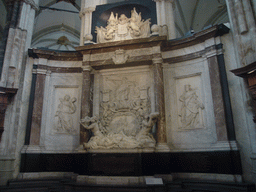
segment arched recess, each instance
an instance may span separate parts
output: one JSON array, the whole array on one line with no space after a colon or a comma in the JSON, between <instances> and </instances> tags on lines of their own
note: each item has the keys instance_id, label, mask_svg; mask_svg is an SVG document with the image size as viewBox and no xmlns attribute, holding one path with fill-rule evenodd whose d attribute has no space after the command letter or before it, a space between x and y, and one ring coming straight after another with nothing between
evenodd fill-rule
<instances>
[{"instance_id":1,"label":"arched recess","mask_svg":"<svg viewBox=\"0 0 256 192\"><path fill-rule=\"evenodd\" d=\"M76 30L75 29L63 24L59 25L56 25L42 29L43 30L39 31L33 35L32 47L36 47L61 50L74 50L74 47L79 46L79 43L78 43L80 35L80 32Z\"/></svg>"},{"instance_id":2,"label":"arched recess","mask_svg":"<svg viewBox=\"0 0 256 192\"><path fill-rule=\"evenodd\" d=\"M40 0L40 10L37 15L35 20L35 24L33 36L32 41L32 47L38 48L36 47L44 48L62 50L74 50L74 46L75 47L79 45L80 32L80 28L81 22L79 16L79 11L81 3L81 0L75 0L75 4L68 0L48 0L44 1Z\"/></svg>"}]
</instances>

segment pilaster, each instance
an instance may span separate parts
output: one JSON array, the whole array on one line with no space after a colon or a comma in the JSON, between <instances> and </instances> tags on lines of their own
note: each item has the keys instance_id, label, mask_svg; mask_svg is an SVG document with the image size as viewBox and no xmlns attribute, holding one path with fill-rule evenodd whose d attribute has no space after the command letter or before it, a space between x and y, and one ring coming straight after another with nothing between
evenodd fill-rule
<instances>
[{"instance_id":1,"label":"pilaster","mask_svg":"<svg viewBox=\"0 0 256 192\"><path fill-rule=\"evenodd\" d=\"M156 57L158 58L153 58L152 62L153 62L154 83L155 99L155 109L157 113L158 111L160 115L158 120L157 123L157 145L156 150L160 152L164 152L169 151L169 149L167 145L166 130L165 108L164 90L163 71L162 65L163 61L164 60L160 57Z\"/></svg>"},{"instance_id":2,"label":"pilaster","mask_svg":"<svg viewBox=\"0 0 256 192\"><path fill-rule=\"evenodd\" d=\"M47 70L43 69L37 69L33 72L37 74L36 81L35 93L34 102L34 106L32 114L31 130L30 135L30 145L39 145L40 143L41 122L42 116L43 104L44 96L44 92L45 82Z\"/></svg>"},{"instance_id":3,"label":"pilaster","mask_svg":"<svg viewBox=\"0 0 256 192\"><path fill-rule=\"evenodd\" d=\"M83 70L83 80L82 87L81 106L81 118L83 118L87 116L91 116L92 114L92 110L91 91L91 67L88 65L84 65L86 66L82 66ZM83 143L88 141L89 139L89 131L84 129L81 125L80 132L80 144L84 144Z\"/></svg>"}]
</instances>

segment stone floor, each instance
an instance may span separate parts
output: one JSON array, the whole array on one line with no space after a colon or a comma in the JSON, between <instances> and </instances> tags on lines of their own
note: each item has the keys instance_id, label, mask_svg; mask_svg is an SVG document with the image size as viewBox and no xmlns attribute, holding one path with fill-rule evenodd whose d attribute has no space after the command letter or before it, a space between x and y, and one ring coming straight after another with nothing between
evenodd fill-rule
<instances>
[{"instance_id":1,"label":"stone floor","mask_svg":"<svg viewBox=\"0 0 256 192\"><path fill-rule=\"evenodd\" d=\"M205 181L178 180L171 182L166 182L162 185L131 185L127 186L121 185L90 185L86 184L78 183L70 178L57 178L53 179L27 180L10 180L6 186L1 186L0 189L1 192L148 192L146 191L153 192L256 192L255 188L255 184L243 183L228 183Z\"/></svg>"}]
</instances>

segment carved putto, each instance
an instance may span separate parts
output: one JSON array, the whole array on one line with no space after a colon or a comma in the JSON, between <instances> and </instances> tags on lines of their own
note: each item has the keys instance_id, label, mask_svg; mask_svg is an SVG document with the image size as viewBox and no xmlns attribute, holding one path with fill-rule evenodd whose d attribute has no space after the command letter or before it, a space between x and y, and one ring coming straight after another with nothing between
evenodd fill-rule
<instances>
[{"instance_id":1,"label":"carved putto","mask_svg":"<svg viewBox=\"0 0 256 192\"><path fill-rule=\"evenodd\" d=\"M152 113L148 115L145 115L142 126L140 130L136 136L128 135L121 131L117 133L107 133L99 120L100 119L96 116L94 117L90 117L86 116L83 120L82 118L80 122L84 128L92 131L93 135L88 142L83 144L85 150L86 149L130 149L139 148L154 147L156 142L155 141L154 137L152 136L151 131L159 116L159 113Z\"/></svg>"},{"instance_id":2,"label":"carved putto","mask_svg":"<svg viewBox=\"0 0 256 192\"><path fill-rule=\"evenodd\" d=\"M116 13L115 17L113 12L112 12L105 28L101 26L100 28L96 26L97 39L97 43L102 43L116 41L131 39L141 38L145 38L150 36L150 19L145 20L147 21L142 20L141 13L138 14L135 8L131 11L131 18L127 18L127 16L123 14L122 13L118 19L118 13Z\"/></svg>"}]
</instances>

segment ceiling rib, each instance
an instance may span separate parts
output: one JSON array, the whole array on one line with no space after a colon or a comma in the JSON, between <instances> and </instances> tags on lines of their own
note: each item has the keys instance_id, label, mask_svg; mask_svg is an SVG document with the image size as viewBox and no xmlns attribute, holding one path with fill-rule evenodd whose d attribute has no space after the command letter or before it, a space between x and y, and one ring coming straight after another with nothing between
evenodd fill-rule
<instances>
[{"instance_id":1,"label":"ceiling rib","mask_svg":"<svg viewBox=\"0 0 256 192\"><path fill-rule=\"evenodd\" d=\"M182 8L180 3L179 0L177 0L176 3L180 14L183 26L185 31L184 32L185 34L188 30L186 23L186 22Z\"/></svg>"},{"instance_id":2,"label":"ceiling rib","mask_svg":"<svg viewBox=\"0 0 256 192\"><path fill-rule=\"evenodd\" d=\"M197 12L198 6L200 0L196 0L195 6L193 10L193 12L191 17L190 30L191 28L194 29L194 25L195 17Z\"/></svg>"}]
</instances>

